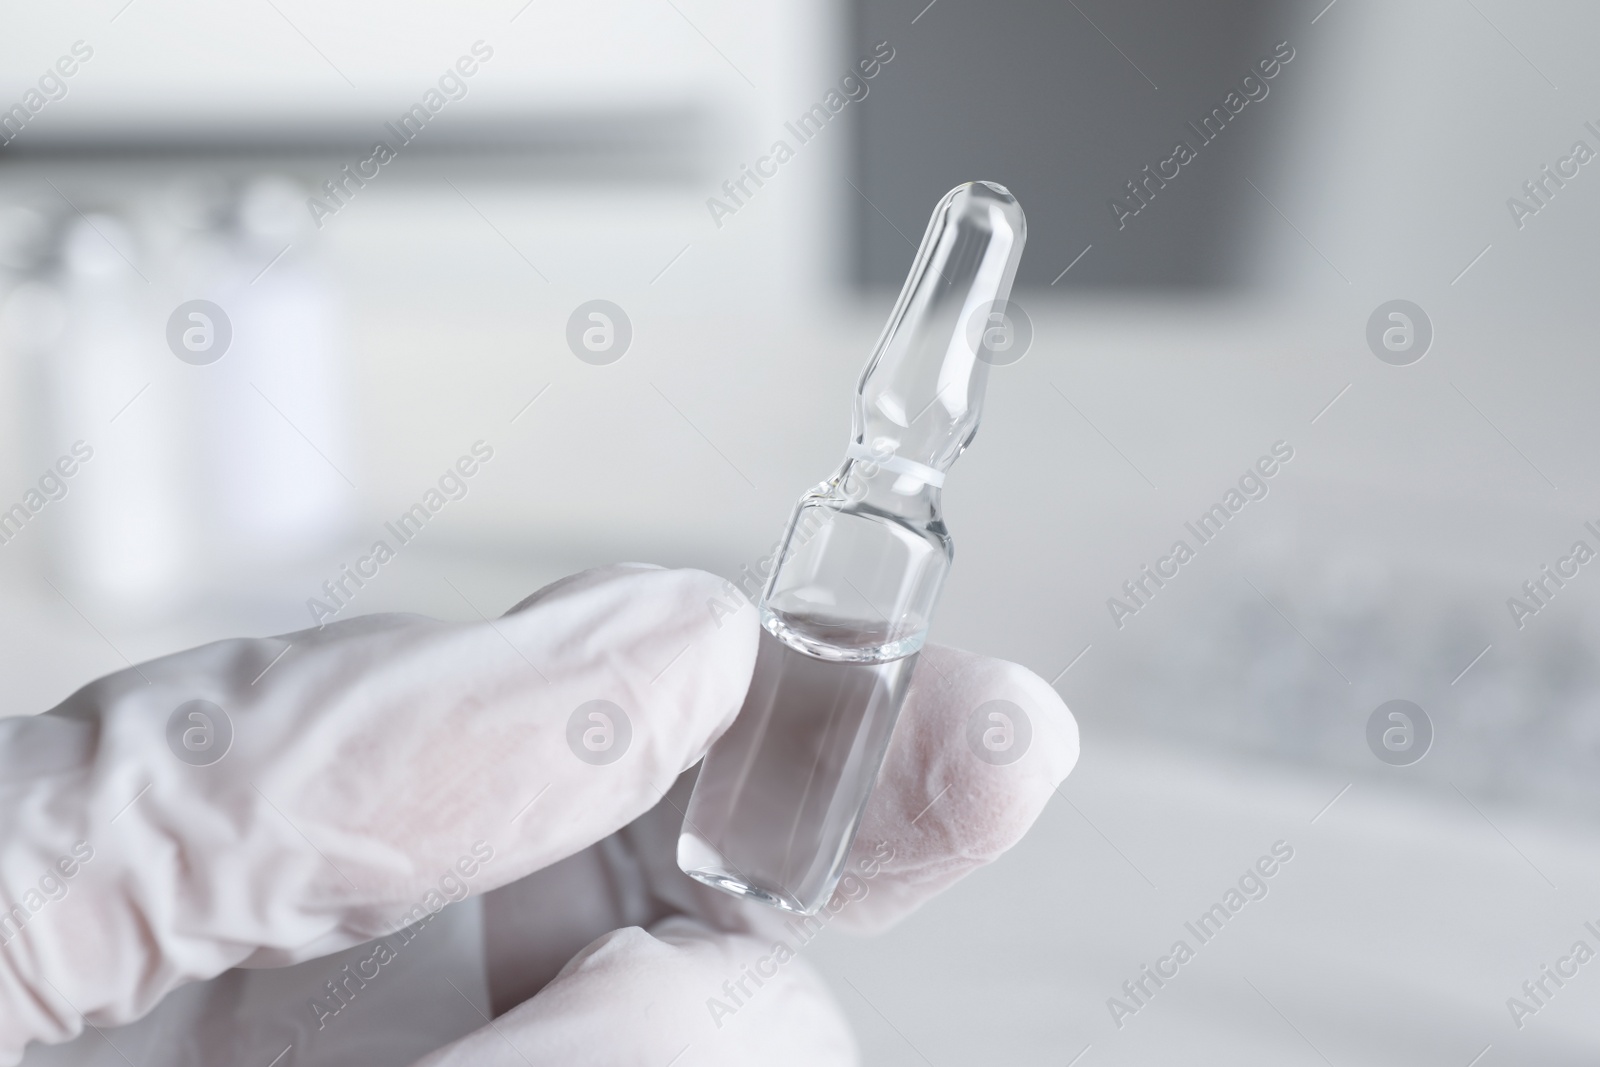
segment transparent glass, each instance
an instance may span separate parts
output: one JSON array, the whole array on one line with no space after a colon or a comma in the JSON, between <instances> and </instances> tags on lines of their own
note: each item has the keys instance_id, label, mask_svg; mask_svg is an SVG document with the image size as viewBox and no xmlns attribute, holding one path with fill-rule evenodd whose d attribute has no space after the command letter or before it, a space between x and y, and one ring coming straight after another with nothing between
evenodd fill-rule
<instances>
[{"instance_id":1,"label":"transparent glass","mask_svg":"<svg viewBox=\"0 0 1600 1067\"><path fill-rule=\"evenodd\" d=\"M793 912L812 915L828 901L840 876L883 760L954 551L939 508L944 475L977 431L987 376L984 332L1009 295L1025 240L1025 218L1015 199L1001 186L980 181L956 187L937 204L902 291L857 387L852 438L841 469L798 501L759 606L762 630L754 678L738 718L705 756L679 839L678 863L687 874L707 884Z\"/></svg>"}]
</instances>

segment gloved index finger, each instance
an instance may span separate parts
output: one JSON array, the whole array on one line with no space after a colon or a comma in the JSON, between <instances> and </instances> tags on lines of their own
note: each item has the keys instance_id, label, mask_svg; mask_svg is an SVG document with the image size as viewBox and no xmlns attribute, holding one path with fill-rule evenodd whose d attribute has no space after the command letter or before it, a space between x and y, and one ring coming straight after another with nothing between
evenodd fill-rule
<instances>
[{"instance_id":1,"label":"gloved index finger","mask_svg":"<svg viewBox=\"0 0 1600 1067\"><path fill-rule=\"evenodd\" d=\"M757 644L754 611L714 612L724 582L701 572L608 567L579 576L499 620L453 625L415 617L356 620L270 641L227 641L164 658L88 687L68 701L74 716L88 716L99 732L87 765L63 778L42 780L28 798L28 816L0 829L0 887L9 892L21 868L85 838L95 851L74 891L26 930L28 952L0 952L0 1063L30 1038L61 1041L80 1030L79 1012L99 1026L136 1019L169 989L239 964L284 964L356 944L430 914L448 900L498 886L580 850L645 812L736 714L747 686Z\"/></svg>"}]
</instances>

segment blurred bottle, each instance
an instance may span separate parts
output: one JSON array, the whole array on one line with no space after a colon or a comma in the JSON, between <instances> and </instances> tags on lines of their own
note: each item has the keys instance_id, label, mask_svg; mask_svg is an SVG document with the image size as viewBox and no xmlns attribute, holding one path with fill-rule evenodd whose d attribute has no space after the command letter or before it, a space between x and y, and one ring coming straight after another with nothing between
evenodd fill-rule
<instances>
[{"instance_id":1,"label":"blurred bottle","mask_svg":"<svg viewBox=\"0 0 1600 1067\"><path fill-rule=\"evenodd\" d=\"M303 188L284 178L262 177L192 200L191 214L168 212L187 232L172 246L169 269L181 300L208 299L222 310L232 335L227 352L214 363L191 367L169 354L188 413L192 445L190 477L207 569L205 589L258 604L303 597L303 584L292 578L298 564L325 555L346 537L357 504L332 287L316 268Z\"/></svg>"},{"instance_id":2,"label":"blurred bottle","mask_svg":"<svg viewBox=\"0 0 1600 1067\"><path fill-rule=\"evenodd\" d=\"M124 406L151 382L139 324L149 285L135 263L142 257L131 227L118 215L93 208L84 214L61 212L45 217L40 238L25 244L21 283L7 295L3 312L8 346L18 357L25 394L22 403L23 506L38 504L9 547L44 556L54 580L73 598L84 594L112 607L142 613L176 603L185 585L184 519L174 461L181 443L175 426L164 420L136 420ZM75 461L56 467L68 455Z\"/></svg>"}]
</instances>

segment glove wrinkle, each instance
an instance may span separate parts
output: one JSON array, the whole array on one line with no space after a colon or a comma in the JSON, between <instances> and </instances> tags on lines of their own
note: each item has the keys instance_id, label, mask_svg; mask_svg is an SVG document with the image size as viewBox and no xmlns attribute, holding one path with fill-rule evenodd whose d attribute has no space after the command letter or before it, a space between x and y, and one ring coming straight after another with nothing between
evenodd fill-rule
<instances>
[{"instance_id":1,"label":"glove wrinkle","mask_svg":"<svg viewBox=\"0 0 1600 1067\"><path fill-rule=\"evenodd\" d=\"M46 713L27 717L0 719L0 789L19 788L39 779L56 775L82 771L88 767L99 739L97 725L93 720L59 714Z\"/></svg>"}]
</instances>

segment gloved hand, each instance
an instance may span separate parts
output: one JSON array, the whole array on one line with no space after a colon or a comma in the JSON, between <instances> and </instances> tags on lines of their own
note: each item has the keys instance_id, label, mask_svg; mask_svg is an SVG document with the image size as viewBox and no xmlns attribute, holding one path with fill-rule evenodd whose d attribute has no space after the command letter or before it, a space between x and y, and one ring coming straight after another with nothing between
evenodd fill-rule
<instances>
[{"instance_id":1,"label":"gloved hand","mask_svg":"<svg viewBox=\"0 0 1600 1067\"><path fill-rule=\"evenodd\" d=\"M483 907L491 992L500 1017L422 1060L424 1064L853 1064L854 1044L836 1003L803 958L773 960L784 916L692 883L672 859L688 782L676 782L737 714L753 668L758 625L751 605L730 616L709 609L728 587L709 574L626 565L588 571L548 586L493 623L455 624L402 615L363 617L280 638L216 642L97 680L46 715L0 721L0 1063L16 1064L27 1041L56 1042L142 1017L170 991L236 967L278 967L352 947L428 918L454 896L490 892ZM920 665L843 882L826 912L828 925L863 932L884 928L1018 841L1077 759L1077 727L1050 686L1016 665L929 645ZM1017 703L1031 718L1032 745L1019 761L1001 767L977 758L967 740L973 710L996 698ZM599 698L623 708L632 734L620 759L596 765L568 743L575 710ZM338 1010L332 981L306 995Z\"/></svg>"}]
</instances>

